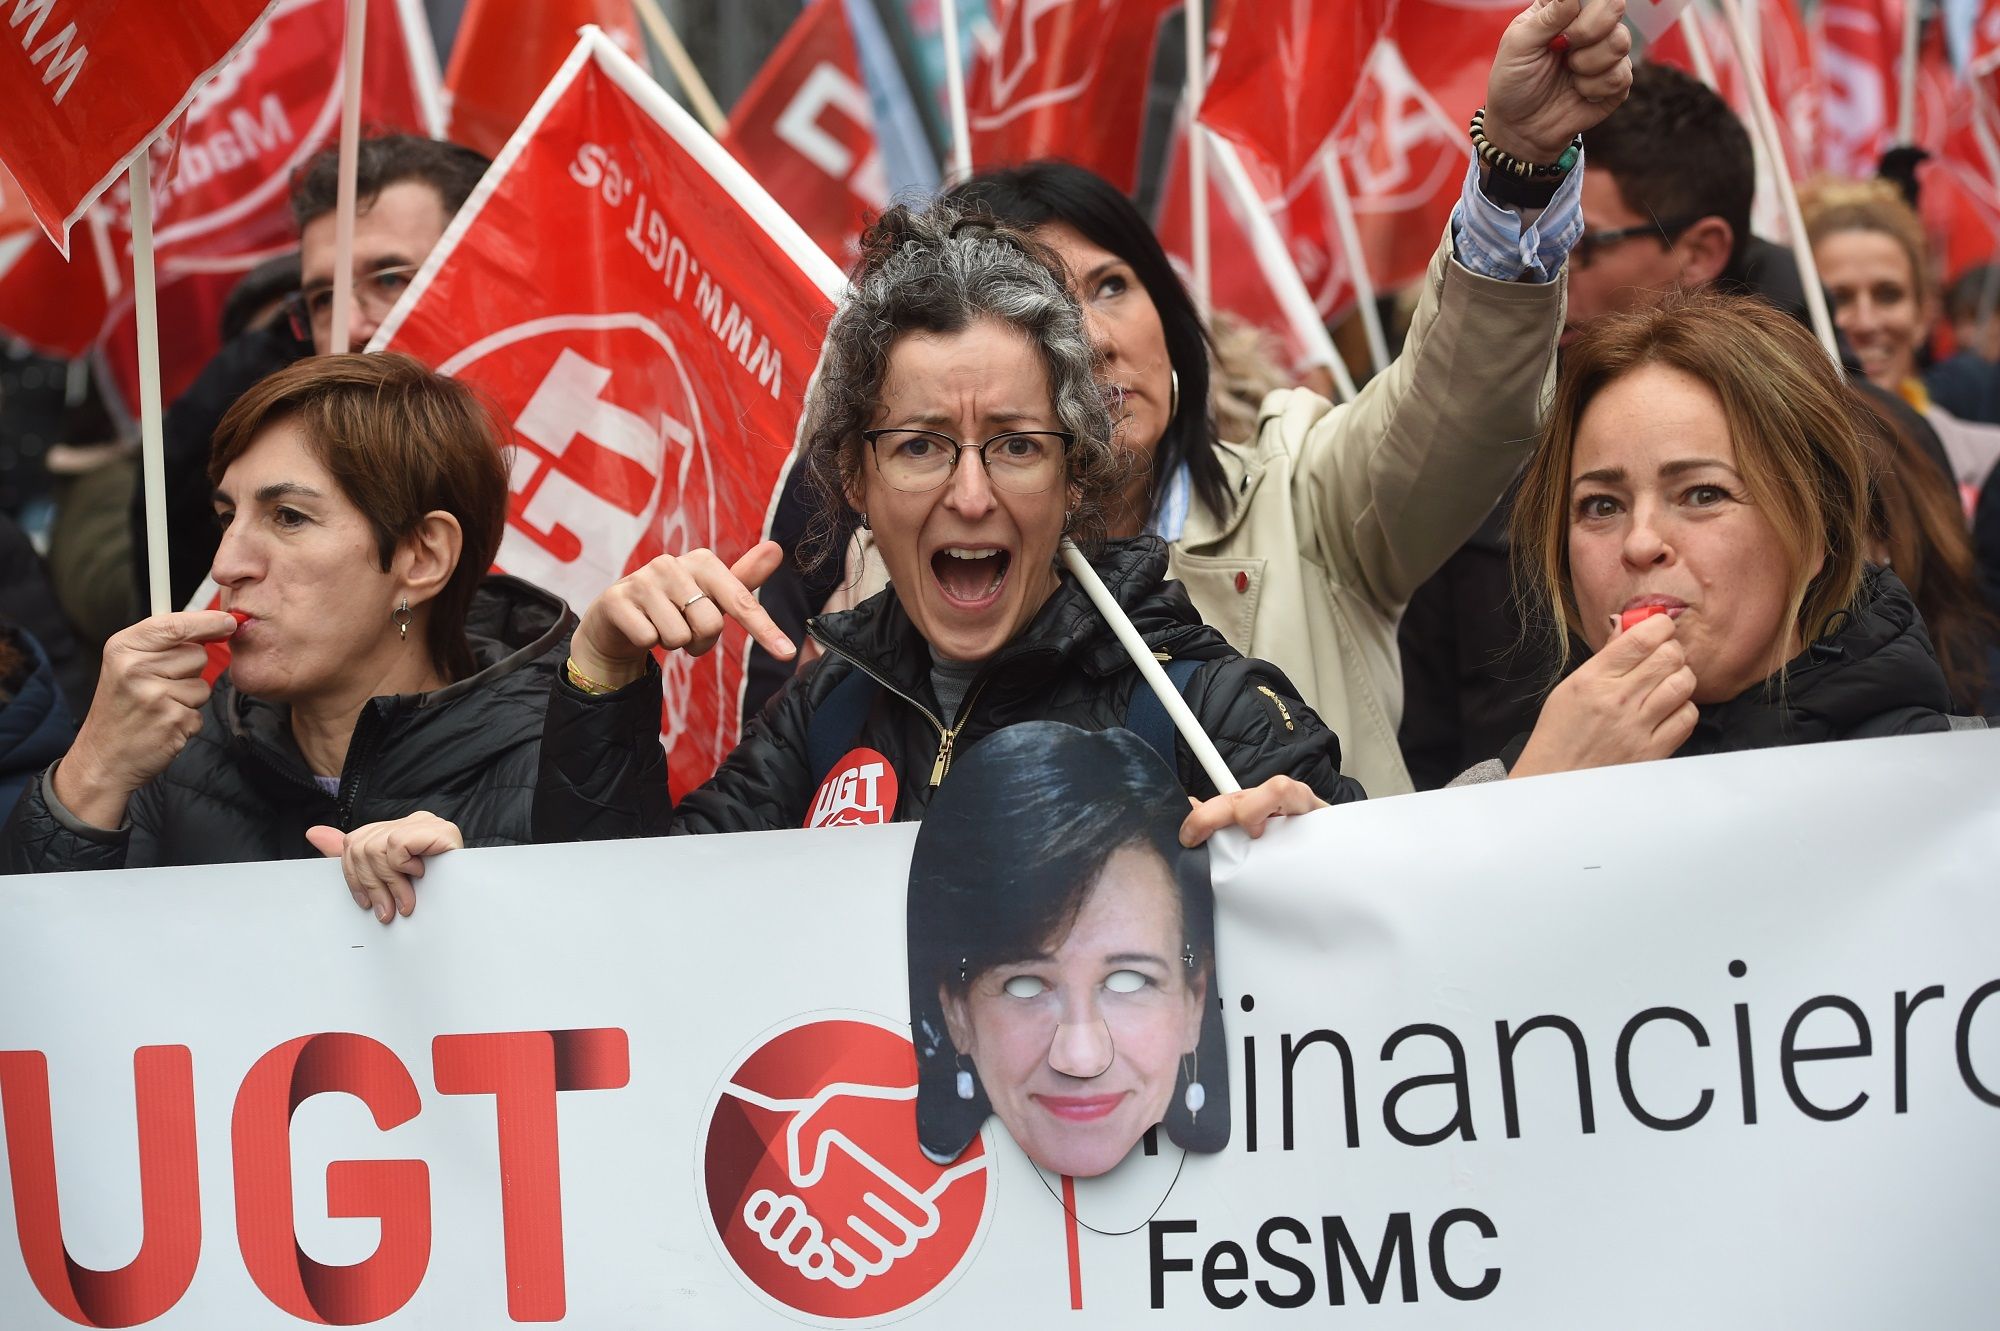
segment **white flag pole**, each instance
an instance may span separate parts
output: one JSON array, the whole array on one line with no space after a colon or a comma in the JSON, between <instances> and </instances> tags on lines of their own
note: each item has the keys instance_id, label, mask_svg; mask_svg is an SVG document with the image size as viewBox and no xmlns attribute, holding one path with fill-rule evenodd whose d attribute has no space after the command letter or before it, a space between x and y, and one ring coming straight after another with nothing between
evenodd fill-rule
<instances>
[{"instance_id":1,"label":"white flag pole","mask_svg":"<svg viewBox=\"0 0 2000 1331\"><path fill-rule=\"evenodd\" d=\"M1834 328L1810 245L1794 185L1787 170L1774 170L1773 174L1787 223L1812 324L1830 358L1840 367L1840 358ZM1760 69L1753 59L1754 49L1737 0L1719 0L1730 27L1750 97L1754 132L1762 138L1775 166L1782 161L1782 144Z\"/></svg>"},{"instance_id":2,"label":"white flag pole","mask_svg":"<svg viewBox=\"0 0 2000 1331\"><path fill-rule=\"evenodd\" d=\"M634 0L635 11L664 58L695 113L711 136L721 138L726 127L726 120L719 105L680 39L655 0Z\"/></svg>"},{"instance_id":3,"label":"white flag pole","mask_svg":"<svg viewBox=\"0 0 2000 1331\"><path fill-rule=\"evenodd\" d=\"M1212 271L1206 136L1199 127L1198 115L1204 95L1207 48L1207 30L1204 0L1185 0L1184 17L1185 36L1188 174L1194 296L1198 312L1206 320L1212 311Z\"/></svg>"},{"instance_id":4,"label":"white flag pole","mask_svg":"<svg viewBox=\"0 0 2000 1331\"><path fill-rule=\"evenodd\" d=\"M1247 173L1232 143L1216 134L1210 139L1214 153L1218 188L1236 203L1232 210L1240 217L1262 270L1294 330L1316 361L1327 364L1342 402L1352 401L1358 393L1341 355L1331 339L1291 255ZM1204 127L1196 126L1204 137L1212 134Z\"/></svg>"},{"instance_id":5,"label":"white flag pole","mask_svg":"<svg viewBox=\"0 0 2000 1331\"><path fill-rule=\"evenodd\" d=\"M1922 0L1904 0L1904 19L1899 68L1897 145L1912 145L1915 141L1915 111Z\"/></svg>"},{"instance_id":6,"label":"white flag pole","mask_svg":"<svg viewBox=\"0 0 2000 1331\"><path fill-rule=\"evenodd\" d=\"M353 243L356 207L360 103L368 0L347 0L336 202L332 321L329 349L334 355L349 352L353 301Z\"/></svg>"},{"instance_id":7,"label":"white flag pole","mask_svg":"<svg viewBox=\"0 0 2000 1331\"><path fill-rule=\"evenodd\" d=\"M1352 202L1345 179L1345 171L1335 147L1330 142L1323 154L1325 174L1340 241L1348 259L1349 271L1374 371L1377 375L1387 369L1390 359L1374 288L1354 217Z\"/></svg>"},{"instance_id":8,"label":"white flag pole","mask_svg":"<svg viewBox=\"0 0 2000 1331\"><path fill-rule=\"evenodd\" d=\"M1060 546L1063 561L1082 587L1156 695L1219 794L1232 794L1242 789L1176 687L1161 668L1156 658L1124 611L1071 540L1064 538Z\"/></svg>"},{"instance_id":9,"label":"white flag pole","mask_svg":"<svg viewBox=\"0 0 2000 1331\"><path fill-rule=\"evenodd\" d=\"M101 205L93 204L86 214L86 223L107 304L115 302L122 290L122 280L119 273L115 249L109 234L109 228Z\"/></svg>"},{"instance_id":10,"label":"white flag pole","mask_svg":"<svg viewBox=\"0 0 2000 1331\"><path fill-rule=\"evenodd\" d=\"M1771 235L1780 235L1787 229L1776 205L1777 187L1774 177L1774 166L1762 136L1751 126L1749 134L1755 169L1755 198L1763 202L1753 213L1753 227ZM1691 4L1680 13L1678 21L1698 78L1719 95L1722 88L1698 12L1699 5Z\"/></svg>"},{"instance_id":11,"label":"white flag pole","mask_svg":"<svg viewBox=\"0 0 2000 1331\"><path fill-rule=\"evenodd\" d=\"M973 170L969 136L969 126L957 0L941 0L941 22L951 137L951 154L947 185L960 183L969 178Z\"/></svg>"},{"instance_id":12,"label":"white flag pole","mask_svg":"<svg viewBox=\"0 0 2000 1331\"><path fill-rule=\"evenodd\" d=\"M129 172L133 258L134 313L136 317L143 491L148 565L149 613L156 616L173 611L169 573L160 366L153 237L150 144L135 157Z\"/></svg>"}]
</instances>

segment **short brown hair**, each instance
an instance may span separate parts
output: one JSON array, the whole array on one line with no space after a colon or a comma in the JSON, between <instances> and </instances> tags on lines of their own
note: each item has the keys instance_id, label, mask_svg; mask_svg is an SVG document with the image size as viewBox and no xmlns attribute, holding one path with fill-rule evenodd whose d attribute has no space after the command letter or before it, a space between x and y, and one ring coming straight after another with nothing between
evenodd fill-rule
<instances>
[{"instance_id":1,"label":"short brown hair","mask_svg":"<svg viewBox=\"0 0 2000 1331\"><path fill-rule=\"evenodd\" d=\"M1834 617L1852 606L1860 586L1869 504L1869 469L1854 396L1821 346L1797 321L1755 298L1694 292L1676 294L1659 306L1594 321L1563 354L1555 399L1515 505L1512 533L1517 583L1529 608L1552 625L1559 663L1566 664L1581 627L1569 567L1569 500L1575 440L1581 418L1600 390L1635 370L1654 364L1684 372L1712 388L1721 402L1748 497L1770 520L1792 564L1794 623L1807 644L1831 630Z\"/></svg>"},{"instance_id":2,"label":"short brown hair","mask_svg":"<svg viewBox=\"0 0 2000 1331\"><path fill-rule=\"evenodd\" d=\"M262 380L234 403L217 428L209 463L210 482L219 485L227 468L273 425L296 421L311 453L371 524L381 565L386 572L395 550L433 510L452 514L464 534L459 561L432 604L427 642L434 662L451 680L466 678L475 668L464 625L476 587L492 563L503 533L507 503L507 475L500 424L485 403L467 385L434 372L399 352L309 357Z\"/></svg>"}]
</instances>

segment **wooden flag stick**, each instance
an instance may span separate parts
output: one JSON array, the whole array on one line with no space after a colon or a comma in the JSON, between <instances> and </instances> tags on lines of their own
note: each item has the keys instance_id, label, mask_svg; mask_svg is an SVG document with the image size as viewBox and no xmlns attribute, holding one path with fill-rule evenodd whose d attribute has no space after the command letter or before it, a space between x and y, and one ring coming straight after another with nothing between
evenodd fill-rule
<instances>
[{"instance_id":1,"label":"wooden flag stick","mask_svg":"<svg viewBox=\"0 0 2000 1331\"><path fill-rule=\"evenodd\" d=\"M1778 169L1784 160L1781 140L1760 69L1754 58L1754 49L1738 0L1720 0L1749 90L1754 132L1763 139L1774 166L1773 177L1791 236L1791 241L1813 326L1830 358L1840 367L1838 344L1815 259L1807 235L1796 191L1788 170Z\"/></svg>"},{"instance_id":2,"label":"wooden flag stick","mask_svg":"<svg viewBox=\"0 0 2000 1331\"><path fill-rule=\"evenodd\" d=\"M1188 180L1190 191L1190 222L1194 292L1197 310L1205 320L1210 316L1212 308L1212 269L1206 137L1199 125L1198 117L1205 90L1205 69L1207 50L1207 32L1203 0L1185 0L1184 18L1186 71L1185 80L1185 99L1188 110Z\"/></svg>"},{"instance_id":3,"label":"wooden flag stick","mask_svg":"<svg viewBox=\"0 0 2000 1331\"><path fill-rule=\"evenodd\" d=\"M173 610L169 575L160 366L154 253L150 145L135 157L129 172L133 258L134 311L136 316L143 494L148 564L149 615L165 615Z\"/></svg>"},{"instance_id":4,"label":"wooden flag stick","mask_svg":"<svg viewBox=\"0 0 2000 1331\"><path fill-rule=\"evenodd\" d=\"M957 0L942 0L940 11L951 139L947 185L963 182L971 176L973 168L969 138L969 123Z\"/></svg>"},{"instance_id":5,"label":"wooden flag stick","mask_svg":"<svg viewBox=\"0 0 2000 1331\"><path fill-rule=\"evenodd\" d=\"M1899 66L1897 145L1912 145L1915 141L1915 114L1922 5L1919 0L1904 0L1904 21Z\"/></svg>"},{"instance_id":6,"label":"wooden flag stick","mask_svg":"<svg viewBox=\"0 0 2000 1331\"><path fill-rule=\"evenodd\" d=\"M329 352L340 355L349 351L353 301L353 244L356 210L360 101L368 0L347 0L336 202L335 248Z\"/></svg>"},{"instance_id":7,"label":"wooden flag stick","mask_svg":"<svg viewBox=\"0 0 2000 1331\"><path fill-rule=\"evenodd\" d=\"M1698 5L1690 4L1679 16L1678 22L1689 50L1697 78L1720 96L1722 89L1706 36L1698 15ZM1774 177L1774 167L1762 136L1752 126L1749 133L1753 154L1757 197L1769 200L1775 197L1777 189ZM1781 222L1781 218L1766 216L1752 220L1767 223Z\"/></svg>"},{"instance_id":8,"label":"wooden flag stick","mask_svg":"<svg viewBox=\"0 0 2000 1331\"><path fill-rule=\"evenodd\" d=\"M1345 171L1335 147L1330 142L1322 155L1338 234L1348 259L1349 271L1374 371L1377 375L1386 369L1390 360L1374 288L1354 217L1352 202L1345 179Z\"/></svg>"},{"instance_id":9,"label":"wooden flag stick","mask_svg":"<svg viewBox=\"0 0 2000 1331\"><path fill-rule=\"evenodd\" d=\"M633 0L635 11L663 56L696 115L711 136L721 137L726 127L726 120L720 107L685 47L655 0Z\"/></svg>"}]
</instances>

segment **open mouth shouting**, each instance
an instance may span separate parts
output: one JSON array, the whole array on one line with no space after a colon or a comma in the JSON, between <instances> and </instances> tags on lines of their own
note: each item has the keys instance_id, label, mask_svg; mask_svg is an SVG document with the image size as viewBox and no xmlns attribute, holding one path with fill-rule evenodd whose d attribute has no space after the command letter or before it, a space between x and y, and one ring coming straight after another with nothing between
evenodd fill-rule
<instances>
[{"instance_id":1,"label":"open mouth shouting","mask_svg":"<svg viewBox=\"0 0 2000 1331\"><path fill-rule=\"evenodd\" d=\"M975 613L987 610L997 603L1006 583L1012 560L1012 554L1005 548L990 546L948 545L935 552L930 561L933 577L944 600L955 609Z\"/></svg>"}]
</instances>

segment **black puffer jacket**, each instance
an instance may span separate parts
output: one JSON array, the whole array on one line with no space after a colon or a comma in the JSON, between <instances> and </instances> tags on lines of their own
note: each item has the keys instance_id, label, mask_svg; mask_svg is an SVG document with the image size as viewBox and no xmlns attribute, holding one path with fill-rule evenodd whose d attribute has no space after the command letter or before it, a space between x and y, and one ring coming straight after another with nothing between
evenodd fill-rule
<instances>
[{"instance_id":1,"label":"black puffer jacket","mask_svg":"<svg viewBox=\"0 0 2000 1331\"><path fill-rule=\"evenodd\" d=\"M303 837L308 826L327 823L345 830L423 810L457 823L467 846L520 844L527 840L543 713L575 618L559 598L514 578L494 574L481 585L467 622L478 673L428 694L375 697L363 708L350 743L338 796L328 796L314 781L291 735L288 709L241 694L224 675L204 709L203 727L164 772L132 797L124 827L112 833L77 822L54 798L48 771L30 784L0 838L0 872L30 872L311 858L318 854Z\"/></svg>"},{"instance_id":2,"label":"black puffer jacket","mask_svg":"<svg viewBox=\"0 0 2000 1331\"><path fill-rule=\"evenodd\" d=\"M1887 568L1871 568L1866 575L1857 609L1788 664L1781 687L1768 680L1723 703L1699 707L1700 718L1693 733L1674 756L1682 757L1829 741L1939 732L1952 729L1950 690L1913 601L1901 581ZM1507 747L1501 759L1510 771L1529 739L1522 734Z\"/></svg>"},{"instance_id":3,"label":"black puffer jacket","mask_svg":"<svg viewBox=\"0 0 2000 1331\"><path fill-rule=\"evenodd\" d=\"M850 611L815 619L808 627L828 653L774 699L712 779L672 809L658 734L659 686L656 676L594 698L561 681L551 693L534 820L536 841L609 839L628 836L799 828L807 823L819 783L805 752L814 711L854 669L863 669L881 683L857 732L842 748L867 747L885 757L895 780L894 820L919 820L951 758L998 728L1030 720L1055 720L1094 730L1123 725L1140 676L1080 587L1067 575L1028 627L993 657L968 689L953 728L944 728L930 680L930 650L890 588ZM1169 657L1204 661L1183 694L1237 779L1247 788L1280 773L1296 777L1332 803L1362 798L1360 786L1339 774L1339 741L1301 701L1279 669L1241 656L1198 618L1181 584L1165 581L1166 549L1152 537L1110 542L1094 566L1149 645ZM1184 789L1203 798L1215 792L1183 744L1176 740L1177 769Z\"/></svg>"}]
</instances>

